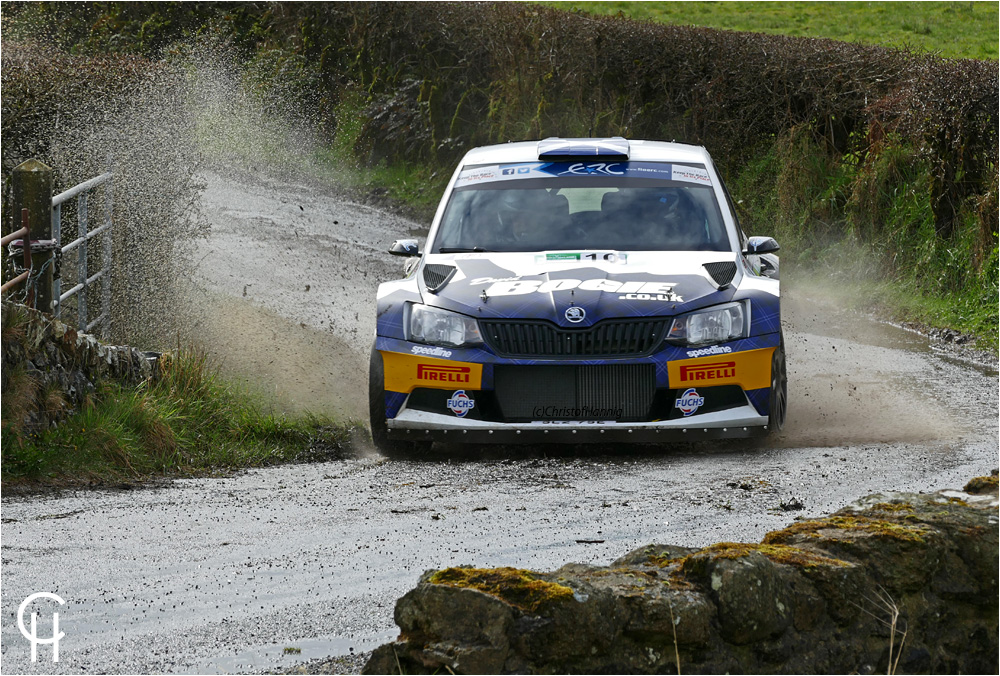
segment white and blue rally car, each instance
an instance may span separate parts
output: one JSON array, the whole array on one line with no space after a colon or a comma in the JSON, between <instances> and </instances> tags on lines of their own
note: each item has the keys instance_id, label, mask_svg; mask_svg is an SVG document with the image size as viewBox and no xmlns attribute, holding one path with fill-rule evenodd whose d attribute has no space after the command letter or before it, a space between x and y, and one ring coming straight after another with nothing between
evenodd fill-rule
<instances>
[{"instance_id":1,"label":"white and blue rally car","mask_svg":"<svg viewBox=\"0 0 1000 676\"><path fill-rule=\"evenodd\" d=\"M377 297L377 326L370 367L370 417L373 441L383 451L406 452L426 442L662 442L762 435L782 427L786 409L786 372L780 316L777 243L769 237L745 237L730 197L706 149L689 145L633 139L551 139L475 148L464 157L448 185L421 252L416 240L397 240L389 252L410 258L405 279L380 284Z\"/></svg>"}]
</instances>

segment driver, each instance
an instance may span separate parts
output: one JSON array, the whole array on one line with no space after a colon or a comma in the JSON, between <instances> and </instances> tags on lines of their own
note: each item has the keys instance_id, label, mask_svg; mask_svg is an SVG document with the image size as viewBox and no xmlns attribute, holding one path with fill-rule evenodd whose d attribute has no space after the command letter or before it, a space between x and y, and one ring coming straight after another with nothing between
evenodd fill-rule
<instances>
[{"instance_id":1,"label":"driver","mask_svg":"<svg viewBox=\"0 0 1000 676\"><path fill-rule=\"evenodd\" d=\"M703 220L691 197L682 190L672 190L658 196L655 202L646 205L647 216L644 220L652 229L649 234L664 247L679 250L698 250L703 243Z\"/></svg>"},{"instance_id":2,"label":"driver","mask_svg":"<svg viewBox=\"0 0 1000 676\"><path fill-rule=\"evenodd\" d=\"M498 215L502 227L501 236L507 243L521 250L533 250L559 247L557 234L562 226L563 216L568 215L568 203L565 197L550 193L544 189L511 191L503 198L502 205Z\"/></svg>"}]
</instances>

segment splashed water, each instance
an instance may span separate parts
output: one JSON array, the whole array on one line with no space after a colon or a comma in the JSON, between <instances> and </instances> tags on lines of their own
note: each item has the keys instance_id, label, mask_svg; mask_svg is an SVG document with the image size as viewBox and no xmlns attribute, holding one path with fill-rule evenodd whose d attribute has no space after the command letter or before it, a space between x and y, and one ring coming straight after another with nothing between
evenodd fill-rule
<instances>
[{"instance_id":1,"label":"splashed water","mask_svg":"<svg viewBox=\"0 0 1000 676\"><path fill-rule=\"evenodd\" d=\"M12 96L23 98L39 87L58 92L36 106L40 110L4 105L24 119L35 114L41 121L27 126L37 138L7 144L16 123L5 126L5 170L33 155L54 168L56 193L110 170L114 171L114 251L112 340L160 348L186 324L177 281L190 277L195 252L212 227L199 205L204 185L200 172L209 164L251 172L261 170L287 172L310 156L316 145L317 118L307 116L305 97L267 77L268 63L241 63L227 40L211 35L194 44L175 45L155 62L136 57L70 57L44 45L42 34L37 45L5 42L4 69L15 73L10 80L24 87ZM78 237L76 199L62 206L63 243ZM105 219L105 188L100 188L89 196L88 210L91 230ZM78 282L76 254L63 260L63 290ZM91 246L90 275L98 270L100 246ZM75 300L63 307L66 319L75 323ZM90 308L98 307L99 291L94 289L88 298Z\"/></svg>"}]
</instances>

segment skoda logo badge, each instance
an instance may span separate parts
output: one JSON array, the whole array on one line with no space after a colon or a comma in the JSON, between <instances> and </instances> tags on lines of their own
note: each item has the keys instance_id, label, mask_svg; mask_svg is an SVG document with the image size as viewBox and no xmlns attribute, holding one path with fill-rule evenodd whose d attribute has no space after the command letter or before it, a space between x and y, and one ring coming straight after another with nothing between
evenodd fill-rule
<instances>
[{"instance_id":1,"label":"skoda logo badge","mask_svg":"<svg viewBox=\"0 0 1000 676\"><path fill-rule=\"evenodd\" d=\"M572 323L578 323L584 320L586 313L583 308L576 306L571 306L565 310L565 318Z\"/></svg>"}]
</instances>

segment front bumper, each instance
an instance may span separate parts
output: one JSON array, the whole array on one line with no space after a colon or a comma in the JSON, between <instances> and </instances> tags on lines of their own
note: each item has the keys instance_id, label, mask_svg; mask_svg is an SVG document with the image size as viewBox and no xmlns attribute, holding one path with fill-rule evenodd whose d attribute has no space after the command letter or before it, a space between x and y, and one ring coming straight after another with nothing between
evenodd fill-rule
<instances>
[{"instance_id":1,"label":"front bumper","mask_svg":"<svg viewBox=\"0 0 1000 676\"><path fill-rule=\"evenodd\" d=\"M770 334L700 351L671 347L649 357L633 359L575 360L502 359L483 349L429 350L426 346L380 337L375 344L383 359L387 433L392 439L487 443L579 443L613 441L647 443L761 436L767 434L771 357L780 335Z\"/></svg>"}]
</instances>

